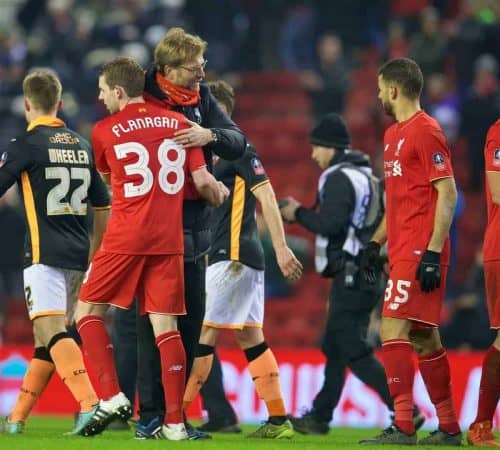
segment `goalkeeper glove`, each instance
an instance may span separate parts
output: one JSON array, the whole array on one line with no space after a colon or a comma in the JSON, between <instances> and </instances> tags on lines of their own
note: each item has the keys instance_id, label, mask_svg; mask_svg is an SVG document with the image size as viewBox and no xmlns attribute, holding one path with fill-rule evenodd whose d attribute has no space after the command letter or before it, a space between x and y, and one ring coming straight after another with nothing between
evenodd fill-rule
<instances>
[{"instance_id":1,"label":"goalkeeper glove","mask_svg":"<svg viewBox=\"0 0 500 450\"><path fill-rule=\"evenodd\" d=\"M426 292L430 292L439 287L441 282L440 261L440 253L429 250L425 250L417 271L416 279L420 281L422 291Z\"/></svg>"}]
</instances>

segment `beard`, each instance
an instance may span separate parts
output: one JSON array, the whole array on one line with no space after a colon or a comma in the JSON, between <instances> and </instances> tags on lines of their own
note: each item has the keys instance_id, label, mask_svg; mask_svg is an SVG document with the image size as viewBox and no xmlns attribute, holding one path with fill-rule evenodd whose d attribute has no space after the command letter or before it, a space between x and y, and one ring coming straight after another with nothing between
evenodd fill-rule
<instances>
[{"instance_id":1,"label":"beard","mask_svg":"<svg viewBox=\"0 0 500 450\"><path fill-rule=\"evenodd\" d=\"M383 108L385 113L390 116L393 117L395 116L394 112L393 107L388 101L383 101L382 104Z\"/></svg>"}]
</instances>

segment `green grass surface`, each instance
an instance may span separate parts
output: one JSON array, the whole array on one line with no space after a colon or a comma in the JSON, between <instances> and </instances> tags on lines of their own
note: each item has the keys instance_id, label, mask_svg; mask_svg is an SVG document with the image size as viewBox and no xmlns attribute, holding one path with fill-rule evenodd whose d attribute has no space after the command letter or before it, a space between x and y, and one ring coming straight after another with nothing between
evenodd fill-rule
<instances>
[{"instance_id":1,"label":"green grass surface","mask_svg":"<svg viewBox=\"0 0 500 450\"><path fill-rule=\"evenodd\" d=\"M243 434L213 434L213 440L172 442L168 441L137 441L133 439L133 431L106 431L102 435L90 438L63 435L64 432L71 430L73 423L70 418L36 417L29 420L24 434L18 435L0 435L0 450L71 450L104 449L108 450L151 449L195 448L202 450L248 449L255 450L267 450L284 449L299 450L339 448L344 449L355 449L365 448L356 443L361 439L375 435L380 430L337 428L332 428L329 434L325 436L306 436L298 434L291 440L270 440L248 439L244 436L256 429L256 426L243 426ZM370 446L371 449L387 449L387 446ZM421 432L420 437L425 436L427 432Z\"/></svg>"}]
</instances>

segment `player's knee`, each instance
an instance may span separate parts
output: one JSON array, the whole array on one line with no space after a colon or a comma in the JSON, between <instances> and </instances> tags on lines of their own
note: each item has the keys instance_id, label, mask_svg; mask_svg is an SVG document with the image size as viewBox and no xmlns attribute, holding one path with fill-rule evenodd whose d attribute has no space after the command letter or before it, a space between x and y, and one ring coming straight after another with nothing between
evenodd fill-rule
<instances>
[{"instance_id":1,"label":"player's knee","mask_svg":"<svg viewBox=\"0 0 500 450\"><path fill-rule=\"evenodd\" d=\"M86 303L78 299L75 310L74 315L74 319L77 324L84 316L93 315L102 317L107 309L107 305L101 305Z\"/></svg>"},{"instance_id":2,"label":"player's knee","mask_svg":"<svg viewBox=\"0 0 500 450\"><path fill-rule=\"evenodd\" d=\"M240 348L245 349L252 347L264 341L264 336L261 328L246 327L236 332L236 338Z\"/></svg>"},{"instance_id":3,"label":"player's knee","mask_svg":"<svg viewBox=\"0 0 500 450\"><path fill-rule=\"evenodd\" d=\"M412 344L414 351L419 355L425 355L437 352L442 346L437 329L433 328L428 329L414 330L410 333L410 340Z\"/></svg>"},{"instance_id":4,"label":"player's knee","mask_svg":"<svg viewBox=\"0 0 500 450\"><path fill-rule=\"evenodd\" d=\"M410 324L409 322L403 319L399 319L389 318L383 317L381 322L380 331L380 337L383 342L388 340L397 339L408 339Z\"/></svg>"},{"instance_id":5,"label":"player's knee","mask_svg":"<svg viewBox=\"0 0 500 450\"><path fill-rule=\"evenodd\" d=\"M34 331L36 345L39 346L47 347L49 343L53 336L57 334L62 332L66 332L64 316L55 315L53 316L45 316L37 318L34 321L33 327Z\"/></svg>"}]
</instances>

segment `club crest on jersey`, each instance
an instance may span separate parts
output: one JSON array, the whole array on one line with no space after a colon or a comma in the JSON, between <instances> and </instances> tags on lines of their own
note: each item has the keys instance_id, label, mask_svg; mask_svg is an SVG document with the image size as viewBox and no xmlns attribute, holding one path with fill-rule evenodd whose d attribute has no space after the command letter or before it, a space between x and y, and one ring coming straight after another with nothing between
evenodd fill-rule
<instances>
[{"instance_id":1,"label":"club crest on jersey","mask_svg":"<svg viewBox=\"0 0 500 450\"><path fill-rule=\"evenodd\" d=\"M405 141L405 138L403 138L398 141L397 148L395 152L395 156L399 156L402 149L402 147Z\"/></svg>"},{"instance_id":2,"label":"club crest on jersey","mask_svg":"<svg viewBox=\"0 0 500 450\"><path fill-rule=\"evenodd\" d=\"M437 152L433 154L433 161L435 166L437 170L445 170L446 166L445 162L445 158L443 154L439 152Z\"/></svg>"},{"instance_id":3,"label":"club crest on jersey","mask_svg":"<svg viewBox=\"0 0 500 450\"><path fill-rule=\"evenodd\" d=\"M263 175L266 173L265 172L264 168L261 162L258 158L255 157L251 159L251 164L255 174L258 175Z\"/></svg>"},{"instance_id":4,"label":"club crest on jersey","mask_svg":"<svg viewBox=\"0 0 500 450\"><path fill-rule=\"evenodd\" d=\"M220 157L219 156L214 154L213 156L212 154L212 164L215 165L220 161Z\"/></svg>"},{"instance_id":5,"label":"club crest on jersey","mask_svg":"<svg viewBox=\"0 0 500 450\"><path fill-rule=\"evenodd\" d=\"M500 148L496 148L498 149L495 149L493 159L493 165L496 166L500 166ZM1 168L1 164L0 166Z\"/></svg>"},{"instance_id":6,"label":"club crest on jersey","mask_svg":"<svg viewBox=\"0 0 500 450\"><path fill-rule=\"evenodd\" d=\"M8 153L7 152L3 152L0 157L0 168L3 167L6 162L8 157Z\"/></svg>"}]
</instances>

